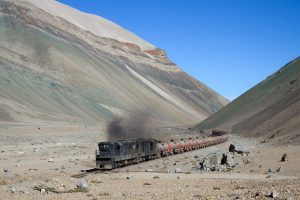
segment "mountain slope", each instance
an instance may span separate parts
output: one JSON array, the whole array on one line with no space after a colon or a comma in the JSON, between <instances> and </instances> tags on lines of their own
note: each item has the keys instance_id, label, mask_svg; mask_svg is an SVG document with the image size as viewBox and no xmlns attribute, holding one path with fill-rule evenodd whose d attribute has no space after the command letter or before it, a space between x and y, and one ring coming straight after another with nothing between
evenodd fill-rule
<instances>
[{"instance_id":1,"label":"mountain slope","mask_svg":"<svg viewBox=\"0 0 300 200\"><path fill-rule=\"evenodd\" d=\"M201 130L205 129L220 128L226 129L234 133L246 136L253 137L261 136L271 140L276 143L291 143L300 144L300 62L300 58L297 58L286 65L265 80L248 91L219 111L196 126L195 128Z\"/></svg>"},{"instance_id":2,"label":"mountain slope","mask_svg":"<svg viewBox=\"0 0 300 200\"><path fill-rule=\"evenodd\" d=\"M88 123L93 124L105 124L117 115L128 115L134 113L144 113L153 124L181 124L194 123L205 118L218 110L229 102L224 98L206 86L191 77L181 70L167 58L166 52L152 45L117 25L104 19L78 11L52 0L18 0L0 0L0 121L33 123L51 121ZM77 17L86 20L84 24Z\"/></svg>"}]
</instances>

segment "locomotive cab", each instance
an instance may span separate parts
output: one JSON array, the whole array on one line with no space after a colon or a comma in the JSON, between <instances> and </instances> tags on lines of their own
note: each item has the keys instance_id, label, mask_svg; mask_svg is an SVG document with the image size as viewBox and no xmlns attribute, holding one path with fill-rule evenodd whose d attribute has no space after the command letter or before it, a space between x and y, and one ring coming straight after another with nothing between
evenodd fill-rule
<instances>
[{"instance_id":1,"label":"locomotive cab","mask_svg":"<svg viewBox=\"0 0 300 200\"><path fill-rule=\"evenodd\" d=\"M107 142L100 142L98 145L99 150L96 151L96 167L103 169L113 169L114 167L114 157L119 156L120 154L121 149L121 145L117 143Z\"/></svg>"},{"instance_id":2,"label":"locomotive cab","mask_svg":"<svg viewBox=\"0 0 300 200\"><path fill-rule=\"evenodd\" d=\"M109 142L100 142L98 145L98 149L96 152L96 167L102 169L112 169L130 164L138 163L142 161L147 160L153 159L159 156L159 153L157 149L157 141L153 139L140 139L136 140L121 140Z\"/></svg>"}]
</instances>

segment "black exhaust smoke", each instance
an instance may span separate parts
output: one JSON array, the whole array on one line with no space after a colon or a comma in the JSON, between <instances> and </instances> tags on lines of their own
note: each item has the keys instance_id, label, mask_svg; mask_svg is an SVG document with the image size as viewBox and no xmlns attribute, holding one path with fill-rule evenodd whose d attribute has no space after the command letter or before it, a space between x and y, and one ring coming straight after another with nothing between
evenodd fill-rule
<instances>
[{"instance_id":1,"label":"black exhaust smoke","mask_svg":"<svg viewBox=\"0 0 300 200\"><path fill-rule=\"evenodd\" d=\"M114 140L136 139L141 138L146 138L151 137L151 124L150 122L151 120L147 112L143 111L144 112L140 111L132 113L126 116L121 117L119 116L114 118L107 126L107 134L108 134L107 138L109 141Z\"/></svg>"}]
</instances>

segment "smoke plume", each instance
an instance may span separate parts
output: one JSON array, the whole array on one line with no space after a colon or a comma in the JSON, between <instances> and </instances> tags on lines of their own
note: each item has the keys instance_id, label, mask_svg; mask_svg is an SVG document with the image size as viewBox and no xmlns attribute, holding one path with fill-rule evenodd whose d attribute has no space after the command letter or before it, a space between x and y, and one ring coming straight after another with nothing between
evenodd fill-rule
<instances>
[{"instance_id":1,"label":"smoke plume","mask_svg":"<svg viewBox=\"0 0 300 200\"><path fill-rule=\"evenodd\" d=\"M151 132L150 134L151 128L150 118L146 111L139 111L122 117L119 116L114 118L107 126L107 132L108 136L107 138L109 141L114 140L132 139L145 138L151 137Z\"/></svg>"}]
</instances>

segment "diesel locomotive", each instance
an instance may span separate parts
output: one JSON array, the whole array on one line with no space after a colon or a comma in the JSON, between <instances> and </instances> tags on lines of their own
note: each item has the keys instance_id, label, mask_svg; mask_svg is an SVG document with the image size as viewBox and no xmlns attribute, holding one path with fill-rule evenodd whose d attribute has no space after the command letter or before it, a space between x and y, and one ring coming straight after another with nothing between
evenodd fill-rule
<instances>
[{"instance_id":1,"label":"diesel locomotive","mask_svg":"<svg viewBox=\"0 0 300 200\"><path fill-rule=\"evenodd\" d=\"M147 139L127 140L110 141L102 142L98 143L98 150L96 150L96 167L100 169L112 169L121 167L132 164L137 164L137 163L165 156L168 156L202 148L218 144L224 142L228 140L228 134L223 131L216 131L214 130L210 136L202 139L196 138L181 139L180 141L172 141L163 143L151 138Z\"/></svg>"}]
</instances>

